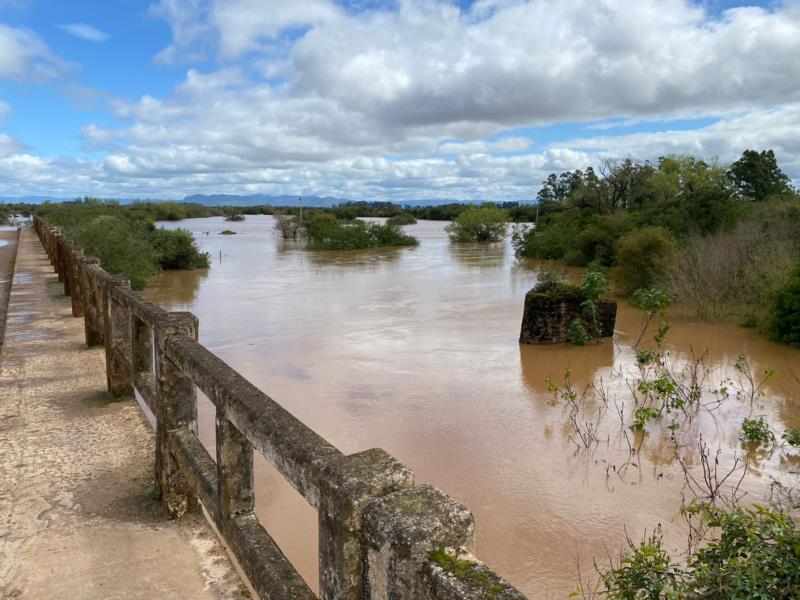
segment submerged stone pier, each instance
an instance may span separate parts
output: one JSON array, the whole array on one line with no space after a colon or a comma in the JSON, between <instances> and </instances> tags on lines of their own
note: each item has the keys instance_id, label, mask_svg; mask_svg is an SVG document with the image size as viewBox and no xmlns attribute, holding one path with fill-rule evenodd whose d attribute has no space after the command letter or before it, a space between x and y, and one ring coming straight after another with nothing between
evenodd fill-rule
<instances>
[{"instance_id":1,"label":"submerged stone pier","mask_svg":"<svg viewBox=\"0 0 800 600\"><path fill-rule=\"evenodd\" d=\"M589 338L613 337L617 310L616 302L606 299L599 299L594 314L587 314L583 304L586 299L579 287L566 284L539 286L532 289L526 294L520 333L520 343L531 344L556 344L570 341L570 328L572 323L576 321L580 323Z\"/></svg>"},{"instance_id":2,"label":"submerged stone pier","mask_svg":"<svg viewBox=\"0 0 800 600\"><path fill-rule=\"evenodd\" d=\"M59 441L68 447L72 442L94 456L120 457L147 462L152 456L156 488L164 514L196 524L194 507L202 506L256 594L264 600L313 599L317 597L299 575L253 512L253 452L260 452L319 513L319 597L325 600L525 600L523 595L473 556L475 544L474 521L468 509L432 486L415 483L413 471L379 448L345 456L197 341L198 321L191 313L169 313L139 297L124 278L106 273L96 259L84 256L60 231L37 218L33 225L63 286L41 284L46 264L38 255L39 284L29 292L62 303L54 327L77 327L66 315L83 317L83 345L72 339L63 352L72 363L60 362L46 378L52 387L70 379L70 365L80 365L83 376L92 380L97 397L87 410L115 407L137 432L145 426L132 401L110 405L96 388L98 376L105 377L107 394L128 399L138 392L155 419L155 437L131 439L125 430L100 438L95 431ZM216 407L216 451L212 457L197 438L196 393L199 388ZM67 396L57 402L61 414L49 416L36 424L37 433L47 437L47 420L66 430L73 401L81 406L81 396ZM103 481L86 480L84 490L89 498L106 488L118 489L113 467ZM31 372L2 374L8 384L36 378ZM33 256L31 232L23 233L25 254ZM150 598L205 598L190 593L172 596L153 594ZM113 503L125 497L104 505L113 516ZM62 290L71 299L58 298Z\"/></svg>"}]
</instances>

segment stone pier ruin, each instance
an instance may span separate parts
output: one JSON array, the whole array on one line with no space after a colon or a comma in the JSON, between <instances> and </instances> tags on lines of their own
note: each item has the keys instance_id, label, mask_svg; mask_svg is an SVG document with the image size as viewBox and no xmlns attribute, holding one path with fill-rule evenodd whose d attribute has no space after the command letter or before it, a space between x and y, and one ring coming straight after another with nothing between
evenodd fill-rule
<instances>
[{"instance_id":1,"label":"stone pier ruin","mask_svg":"<svg viewBox=\"0 0 800 600\"><path fill-rule=\"evenodd\" d=\"M526 294L519 342L527 344L556 344L570 341L570 326L573 321L578 320L590 338L613 337L617 308L616 302L600 298L594 315L588 314L583 305L587 298L579 287L563 283L546 286L537 286Z\"/></svg>"}]
</instances>

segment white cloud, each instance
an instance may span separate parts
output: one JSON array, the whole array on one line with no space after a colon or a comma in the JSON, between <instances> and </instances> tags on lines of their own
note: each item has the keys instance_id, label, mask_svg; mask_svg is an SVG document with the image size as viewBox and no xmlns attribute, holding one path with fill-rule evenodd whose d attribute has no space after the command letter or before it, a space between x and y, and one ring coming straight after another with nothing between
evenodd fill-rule
<instances>
[{"instance_id":1,"label":"white cloud","mask_svg":"<svg viewBox=\"0 0 800 600\"><path fill-rule=\"evenodd\" d=\"M603 136L570 140L561 145L606 156L619 157L627 156L653 160L667 154L690 154L706 158L719 158L722 163L729 163L736 159L744 149L774 148L783 170L793 177L796 184L800 183L800 104L790 104L774 108L753 110L724 118L713 124L698 129L675 131L666 130L652 133L639 133L609 137Z\"/></svg>"},{"instance_id":2,"label":"white cloud","mask_svg":"<svg viewBox=\"0 0 800 600\"><path fill-rule=\"evenodd\" d=\"M25 28L17 28L0 23L0 79L6 78L28 80L37 80L50 79L58 75L65 66L64 62L53 54L37 34Z\"/></svg>"},{"instance_id":3,"label":"white cloud","mask_svg":"<svg viewBox=\"0 0 800 600\"><path fill-rule=\"evenodd\" d=\"M87 41L96 42L104 42L110 39L110 35L90 25L83 23L73 23L69 24L64 24L57 26L61 29L73 36Z\"/></svg>"},{"instance_id":4,"label":"white cloud","mask_svg":"<svg viewBox=\"0 0 800 600\"><path fill-rule=\"evenodd\" d=\"M531 198L548 172L585 167L603 156L654 158L670 152L689 152L707 158L732 159L746 148L774 147L785 170L798 180L800 165L800 5L789 3L770 8L739 8L712 14L689 0L481 0L465 11L443 0L400 0L396 7L346 11L328 0L290 3L276 0L160 0L150 11L172 27L173 41L155 60L175 64L216 57L213 69L188 68L185 79L167 96L112 102L112 110L127 125L110 129L91 124L82 130L90 150L107 154L97 162L20 159L34 187L51 173L53 186L69 180L68 171L79 174L73 193L103 193L130 197L149 192L177 197L199 191L314 193L361 198ZM599 135L536 148L520 129L575 121L600 128L648 126L662 131L624 135ZM670 131L671 120L706 116L718 122L689 131Z\"/></svg>"},{"instance_id":5,"label":"white cloud","mask_svg":"<svg viewBox=\"0 0 800 600\"><path fill-rule=\"evenodd\" d=\"M220 52L223 57L236 57L248 51L258 49L260 42L278 37L282 32L288 29L325 24L336 26L343 14L336 4L327 0L306 0L302 2L287 2L283 0L218 0L214 4L212 20L220 34Z\"/></svg>"},{"instance_id":6,"label":"white cloud","mask_svg":"<svg viewBox=\"0 0 800 600\"><path fill-rule=\"evenodd\" d=\"M172 44L157 54L155 58L156 62L166 64L189 63L202 57L206 47L213 37L214 32L209 20L209 6L207 0L161 0L156 4L150 6L150 13L155 17L165 20L171 27L173 39Z\"/></svg>"},{"instance_id":7,"label":"white cloud","mask_svg":"<svg viewBox=\"0 0 800 600\"><path fill-rule=\"evenodd\" d=\"M0 159L11 155L19 149L20 145L16 140L4 133L0 133Z\"/></svg>"},{"instance_id":8,"label":"white cloud","mask_svg":"<svg viewBox=\"0 0 800 600\"><path fill-rule=\"evenodd\" d=\"M2 100L0 100L0 120L4 119L5 117L9 115L11 111L11 107L9 103Z\"/></svg>"},{"instance_id":9,"label":"white cloud","mask_svg":"<svg viewBox=\"0 0 800 600\"><path fill-rule=\"evenodd\" d=\"M487 154L513 152L521 152L531 147L532 142L529 138L508 136L495 141L476 140L467 142L445 142L440 144L437 149L438 154L449 155L478 154Z\"/></svg>"}]
</instances>

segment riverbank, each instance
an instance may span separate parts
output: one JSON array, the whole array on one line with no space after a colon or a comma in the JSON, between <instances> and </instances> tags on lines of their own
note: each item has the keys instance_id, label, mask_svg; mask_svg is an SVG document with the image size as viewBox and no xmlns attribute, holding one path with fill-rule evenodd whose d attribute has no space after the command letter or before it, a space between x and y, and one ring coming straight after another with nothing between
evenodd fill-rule
<instances>
[{"instance_id":1,"label":"riverbank","mask_svg":"<svg viewBox=\"0 0 800 600\"><path fill-rule=\"evenodd\" d=\"M14 270L14 266L17 250L19 230L0 230L0 353L1 355L4 343L7 311L9 301Z\"/></svg>"}]
</instances>

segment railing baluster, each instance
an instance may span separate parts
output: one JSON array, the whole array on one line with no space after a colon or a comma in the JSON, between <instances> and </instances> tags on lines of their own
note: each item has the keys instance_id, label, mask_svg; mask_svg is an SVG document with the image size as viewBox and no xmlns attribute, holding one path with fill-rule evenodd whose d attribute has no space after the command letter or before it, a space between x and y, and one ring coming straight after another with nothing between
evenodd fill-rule
<instances>
[{"instance_id":1,"label":"railing baluster","mask_svg":"<svg viewBox=\"0 0 800 600\"><path fill-rule=\"evenodd\" d=\"M227 531L231 519L236 516L252 512L254 508L253 475L253 449L249 442L225 416L223 407L218 407L216 417L216 439L218 504L217 525L223 531Z\"/></svg>"},{"instance_id":2,"label":"railing baluster","mask_svg":"<svg viewBox=\"0 0 800 600\"><path fill-rule=\"evenodd\" d=\"M114 300L112 291L116 287L130 287L129 281L121 276L109 276L103 286L104 337L106 356L106 363L108 390L114 396L133 395L132 366L125 364L126 350L130 347L131 331L131 320L129 309Z\"/></svg>"},{"instance_id":3,"label":"railing baluster","mask_svg":"<svg viewBox=\"0 0 800 600\"><path fill-rule=\"evenodd\" d=\"M196 504L196 499L185 479L181 475L179 467L170 450L169 436L179 428L187 428L197 433L196 389L192 380L181 371L168 357L165 348L166 341L171 336L187 336L197 339L197 319L190 313L170 313L168 317L155 325L157 398L156 417L156 480L159 486L162 504L169 515L173 517L179 517Z\"/></svg>"}]
</instances>

